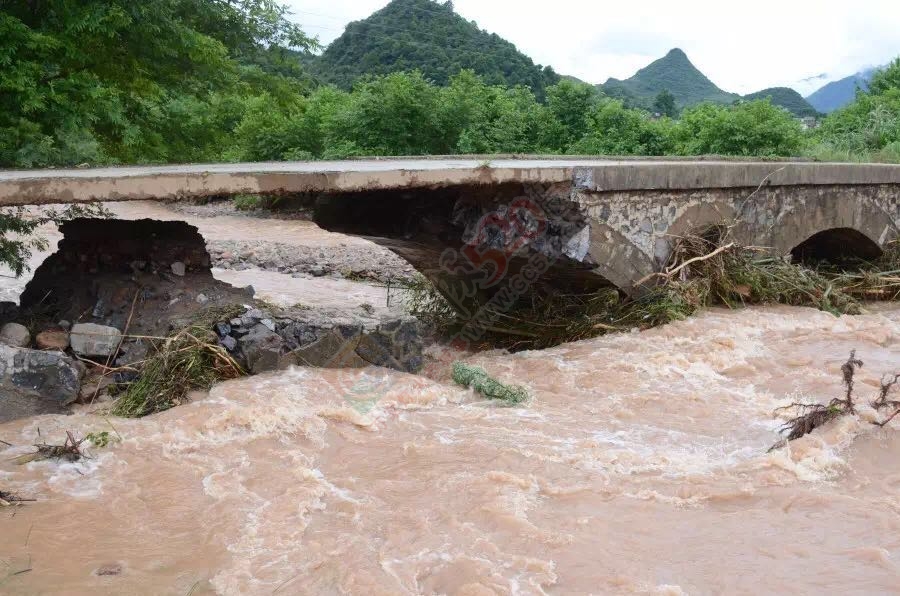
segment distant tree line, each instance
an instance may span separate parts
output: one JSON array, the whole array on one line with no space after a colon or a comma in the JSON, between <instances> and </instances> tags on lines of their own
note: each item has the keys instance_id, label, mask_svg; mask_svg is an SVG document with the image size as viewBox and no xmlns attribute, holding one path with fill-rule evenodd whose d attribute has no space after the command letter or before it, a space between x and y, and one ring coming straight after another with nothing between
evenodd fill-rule
<instances>
[{"instance_id":1,"label":"distant tree line","mask_svg":"<svg viewBox=\"0 0 900 596\"><path fill-rule=\"evenodd\" d=\"M465 68L438 82L417 70L365 76L348 90L315 81L296 54L314 47L316 43L285 18L285 9L274 0L144 0L26 1L0 0L0 167L25 167L213 161L323 159L376 155L527 153L613 155L659 155L812 156L830 159L900 159L900 61L875 76L869 92L861 92L854 103L824 119L820 128L807 132L796 117L765 99L728 105L700 104L677 113L671 93L658 93L653 112L630 108L586 84L566 79L541 87L542 98L529 85L500 85Z\"/></svg>"}]
</instances>

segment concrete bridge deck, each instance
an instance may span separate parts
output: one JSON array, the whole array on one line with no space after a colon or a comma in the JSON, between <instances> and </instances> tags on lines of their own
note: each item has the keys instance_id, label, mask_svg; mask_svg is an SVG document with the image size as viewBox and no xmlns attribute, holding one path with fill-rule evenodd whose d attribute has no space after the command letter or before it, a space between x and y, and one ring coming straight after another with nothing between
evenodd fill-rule
<instances>
[{"instance_id":1,"label":"concrete bridge deck","mask_svg":"<svg viewBox=\"0 0 900 596\"><path fill-rule=\"evenodd\" d=\"M339 193L374 190L438 188L451 186L520 183L552 184L569 182L595 191L676 190L755 187L764 181L768 186L900 184L900 165L764 161L709 161L654 159L525 158L520 159L416 158L309 162L285 162L28 170L0 170L0 206L82 202L97 200L158 200L237 194L277 193Z\"/></svg>"},{"instance_id":2,"label":"concrete bridge deck","mask_svg":"<svg viewBox=\"0 0 900 596\"><path fill-rule=\"evenodd\" d=\"M660 270L671 254L672 238L693 230L728 224L736 240L747 245L769 246L778 254L798 257L875 256L887 242L900 238L900 165L726 160L542 158L477 157L200 165L21 171L0 171L0 206L93 201L162 200L241 194L294 194L314 208L314 221L326 229L370 238L396 252L437 283L446 296L480 304L526 273L562 291L588 291L610 282L626 292L641 291L635 284ZM538 282L533 278L518 284L532 287Z\"/></svg>"}]
</instances>

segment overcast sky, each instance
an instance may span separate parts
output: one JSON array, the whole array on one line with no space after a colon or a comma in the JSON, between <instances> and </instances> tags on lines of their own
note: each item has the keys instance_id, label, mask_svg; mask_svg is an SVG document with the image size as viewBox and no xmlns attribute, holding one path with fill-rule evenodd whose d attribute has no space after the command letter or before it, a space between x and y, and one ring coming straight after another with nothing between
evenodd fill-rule
<instances>
[{"instance_id":1,"label":"overcast sky","mask_svg":"<svg viewBox=\"0 0 900 596\"><path fill-rule=\"evenodd\" d=\"M831 80L852 74L867 66L880 65L900 54L900 0L754 0L737 3L720 0L633 0L629 1L567 0L532 2L525 0L454 0L455 10L467 19L477 21L480 27L508 39L536 62L592 83L604 82L608 77L625 78L674 47L681 47L697 67L726 91L746 93L774 86L791 86L805 95ZM326 44L339 36L348 22L361 19L387 4L388 0L283 0L295 11L291 18Z\"/></svg>"}]
</instances>

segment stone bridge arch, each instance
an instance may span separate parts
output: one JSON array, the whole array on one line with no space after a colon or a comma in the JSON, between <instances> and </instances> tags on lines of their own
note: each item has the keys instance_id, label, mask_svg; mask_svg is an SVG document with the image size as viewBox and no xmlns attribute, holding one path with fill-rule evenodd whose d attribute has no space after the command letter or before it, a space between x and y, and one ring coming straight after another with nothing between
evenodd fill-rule
<instances>
[{"instance_id":1,"label":"stone bridge arch","mask_svg":"<svg viewBox=\"0 0 900 596\"><path fill-rule=\"evenodd\" d=\"M815 237L826 240L828 235L833 236L831 242L846 241L845 256L871 256L871 245L881 248L888 242L897 238L900 233L893 217L871 198L857 195L851 197L842 187L808 188L786 188L770 189L758 199L754 198L748 199L740 209L737 234L741 241L754 245L770 247L777 255L790 255L797 247ZM854 249L868 254L852 255ZM868 247L863 238L871 243Z\"/></svg>"}]
</instances>

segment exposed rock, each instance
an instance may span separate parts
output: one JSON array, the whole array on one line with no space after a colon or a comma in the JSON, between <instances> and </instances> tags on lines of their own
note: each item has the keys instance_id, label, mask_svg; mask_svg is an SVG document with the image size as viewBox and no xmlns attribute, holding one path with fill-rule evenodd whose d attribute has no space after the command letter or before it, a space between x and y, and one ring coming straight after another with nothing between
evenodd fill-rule
<instances>
[{"instance_id":1,"label":"exposed rock","mask_svg":"<svg viewBox=\"0 0 900 596\"><path fill-rule=\"evenodd\" d=\"M219 343L224 347L230 352L234 352L238 346L238 341L233 337L229 335L221 338Z\"/></svg>"},{"instance_id":2,"label":"exposed rock","mask_svg":"<svg viewBox=\"0 0 900 596\"><path fill-rule=\"evenodd\" d=\"M356 351L361 336L355 336L347 339L334 330L326 333L320 338L309 344L300 347L281 357L279 361L279 368L283 369L293 365L329 368L362 368L370 364L359 356Z\"/></svg>"},{"instance_id":3,"label":"exposed rock","mask_svg":"<svg viewBox=\"0 0 900 596\"><path fill-rule=\"evenodd\" d=\"M7 323L0 328L0 342L9 346L16 347L26 347L30 344L31 336L29 330L23 325L15 323Z\"/></svg>"},{"instance_id":4,"label":"exposed rock","mask_svg":"<svg viewBox=\"0 0 900 596\"><path fill-rule=\"evenodd\" d=\"M105 391L107 387L113 383L113 378L100 376L93 379L82 384L78 397L76 401L81 404L89 404L95 401L103 401L107 396Z\"/></svg>"},{"instance_id":5,"label":"exposed rock","mask_svg":"<svg viewBox=\"0 0 900 596\"><path fill-rule=\"evenodd\" d=\"M143 339L129 339L123 341L119 349L119 355L116 361L116 365L120 366L124 366L140 362L146 359L150 348L149 340Z\"/></svg>"},{"instance_id":6,"label":"exposed rock","mask_svg":"<svg viewBox=\"0 0 900 596\"><path fill-rule=\"evenodd\" d=\"M180 277L184 277L186 272L186 267L184 263L180 261L175 262L171 263L170 267L173 274L174 274Z\"/></svg>"},{"instance_id":7,"label":"exposed rock","mask_svg":"<svg viewBox=\"0 0 900 596\"><path fill-rule=\"evenodd\" d=\"M48 329L41 332L36 336L35 341L37 348L43 350L48 350L65 351L70 345L69 334L66 330L57 328L58 329Z\"/></svg>"},{"instance_id":8,"label":"exposed rock","mask_svg":"<svg viewBox=\"0 0 900 596\"><path fill-rule=\"evenodd\" d=\"M195 301L197 304L204 305L208 303L209 299L205 294L201 293L196 296Z\"/></svg>"},{"instance_id":9,"label":"exposed rock","mask_svg":"<svg viewBox=\"0 0 900 596\"><path fill-rule=\"evenodd\" d=\"M0 423L20 418L50 413L60 413L78 397L80 385L80 372L71 359L60 352L40 351L14 347L0 344Z\"/></svg>"},{"instance_id":10,"label":"exposed rock","mask_svg":"<svg viewBox=\"0 0 900 596\"><path fill-rule=\"evenodd\" d=\"M4 324L17 318L19 313L19 306L14 302L4 301L0 301L0 324Z\"/></svg>"},{"instance_id":11,"label":"exposed rock","mask_svg":"<svg viewBox=\"0 0 900 596\"><path fill-rule=\"evenodd\" d=\"M366 313L362 315L331 309L287 309L270 318L264 313L247 313L240 321L255 320L257 314L263 316L247 335L242 336L242 327L232 328L242 347L249 339L252 345L258 343L260 337L271 337L271 328L264 324L270 320L283 341L278 347L277 367L284 368L293 365L335 368L354 368L375 365L408 372L416 372L422 367L423 331L418 320L398 312ZM267 371L271 361L268 357L264 362ZM267 356L274 356L275 349L271 349Z\"/></svg>"},{"instance_id":12,"label":"exposed rock","mask_svg":"<svg viewBox=\"0 0 900 596\"><path fill-rule=\"evenodd\" d=\"M76 354L87 357L107 357L113 354L121 341L122 335L117 328L90 323L81 323L73 326L70 337L71 347Z\"/></svg>"},{"instance_id":13,"label":"exposed rock","mask_svg":"<svg viewBox=\"0 0 900 596\"><path fill-rule=\"evenodd\" d=\"M122 566L117 563L110 563L102 566L95 571L96 575L101 576L111 576L120 575L122 572Z\"/></svg>"},{"instance_id":14,"label":"exposed rock","mask_svg":"<svg viewBox=\"0 0 900 596\"><path fill-rule=\"evenodd\" d=\"M278 369L280 358L284 350L284 341L281 336L261 324L256 324L240 341L241 349L248 368L252 373L257 374Z\"/></svg>"}]
</instances>

